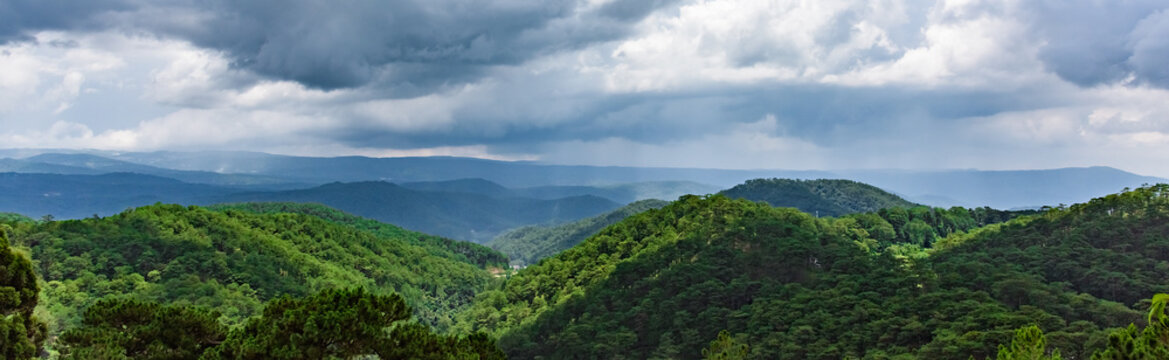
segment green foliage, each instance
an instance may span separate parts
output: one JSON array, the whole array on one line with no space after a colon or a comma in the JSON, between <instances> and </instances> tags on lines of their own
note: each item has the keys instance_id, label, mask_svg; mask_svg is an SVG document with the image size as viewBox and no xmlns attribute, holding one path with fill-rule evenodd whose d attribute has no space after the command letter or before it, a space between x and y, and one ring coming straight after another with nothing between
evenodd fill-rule
<instances>
[{"instance_id":1,"label":"green foliage","mask_svg":"<svg viewBox=\"0 0 1169 360\"><path fill-rule=\"evenodd\" d=\"M232 332L225 342L205 355L204 359L346 359L361 356L375 355L383 359L502 359L503 355L490 340L481 335L461 339L433 334L423 325L404 322L410 318L410 310L401 297L394 295L373 295L361 289L327 290L302 299L283 297L270 302L265 308L261 317L251 319L241 328Z\"/></svg>"},{"instance_id":2,"label":"green foliage","mask_svg":"<svg viewBox=\"0 0 1169 360\"><path fill-rule=\"evenodd\" d=\"M1058 360L1062 359L1057 349L1052 351L1050 356L1046 356L1047 341L1042 331L1038 326L1033 325L1016 330L1015 335L1009 347L1001 345L999 347L996 360Z\"/></svg>"},{"instance_id":3,"label":"green foliage","mask_svg":"<svg viewBox=\"0 0 1169 360\"><path fill-rule=\"evenodd\" d=\"M1152 300L1148 317L1148 324L1143 331L1138 330L1135 324L1131 324L1126 328L1114 331L1109 336L1108 347L1092 355L1092 360L1142 360L1169 359L1169 314L1165 314L1166 306L1169 301L1169 294L1156 294Z\"/></svg>"},{"instance_id":4,"label":"green foliage","mask_svg":"<svg viewBox=\"0 0 1169 360\"><path fill-rule=\"evenodd\" d=\"M4 212L0 212L0 223L31 223L35 221L27 216L15 213Z\"/></svg>"},{"instance_id":5,"label":"green foliage","mask_svg":"<svg viewBox=\"0 0 1169 360\"><path fill-rule=\"evenodd\" d=\"M389 226L373 232L307 215L286 213L260 214L235 210L213 211L195 206L157 205L129 210L115 216L17 226L13 242L28 247L45 282L42 304L54 331L80 325L81 312L104 298L113 297L175 305L195 305L219 311L225 324L233 326L260 312L263 302L285 295L305 296L327 288L363 286L376 293L400 293L412 306L419 321L443 330L451 325L453 313L469 304L476 294L494 280L489 272L474 264L456 260L464 258L435 246L414 245L426 236L412 232L394 233Z\"/></svg>"},{"instance_id":6,"label":"green foliage","mask_svg":"<svg viewBox=\"0 0 1169 360\"><path fill-rule=\"evenodd\" d=\"M454 240L407 230L397 226L376 221L349 214L320 204L306 203L270 202L266 203L242 203L214 205L207 208L214 210L238 210L264 214L273 213L290 213L310 215L336 223L350 226L373 233L384 238L403 239L413 245L424 247L434 256L444 257L456 261L473 263L485 268L506 266L509 262L507 256L488 247L470 242Z\"/></svg>"},{"instance_id":7,"label":"green foliage","mask_svg":"<svg viewBox=\"0 0 1169 360\"><path fill-rule=\"evenodd\" d=\"M894 358L957 359L994 357L1021 327L1032 325L1049 330L1044 341L1067 358L1085 359L1107 342L1107 329L1141 320L1141 313L1123 305L1134 303L1133 292L1163 289L1169 253L1163 245L1169 238L1169 202L1160 186L1138 189L1090 203L1028 216L985 209L895 208L872 213L817 219L803 212L719 196L686 196L665 207L637 214L605 229L576 246L517 273L497 289L481 293L473 306L458 317L457 331L488 331L500 337L500 346L513 358L696 358L718 332L725 329L751 345L749 359L787 359Z\"/></svg>"},{"instance_id":8,"label":"green foliage","mask_svg":"<svg viewBox=\"0 0 1169 360\"><path fill-rule=\"evenodd\" d=\"M710 360L739 360L746 359L749 352L749 346L746 344L740 344L735 341L728 331L724 330L719 332L718 336L715 340L711 341L710 346L702 351L703 359Z\"/></svg>"},{"instance_id":9,"label":"green foliage","mask_svg":"<svg viewBox=\"0 0 1169 360\"><path fill-rule=\"evenodd\" d=\"M19 359L30 358L38 354L46 334L46 325L32 314L38 300L38 290L37 279L29 259L9 246L8 232L12 229L7 225L0 224L0 359Z\"/></svg>"},{"instance_id":10,"label":"green foliage","mask_svg":"<svg viewBox=\"0 0 1169 360\"><path fill-rule=\"evenodd\" d=\"M497 237L487 244L495 249L506 253L516 264L523 265L533 264L544 258L548 257L572 247L606 227L635 214L651 209L661 208L669 202L651 199L634 202L611 212L574 222L555 226L527 226L511 230Z\"/></svg>"},{"instance_id":11,"label":"green foliage","mask_svg":"<svg viewBox=\"0 0 1169 360\"><path fill-rule=\"evenodd\" d=\"M107 299L98 302L85 311L81 326L65 331L58 340L63 346L62 359L195 359L224 340L227 329L217 321L221 314L215 312L187 306L166 306L123 299Z\"/></svg>"},{"instance_id":12,"label":"green foliage","mask_svg":"<svg viewBox=\"0 0 1169 360\"><path fill-rule=\"evenodd\" d=\"M741 198L753 201L762 201L777 207L793 207L805 212L822 216L838 216L851 213L870 212L885 208L899 207L903 208L912 207L917 205L874 186L849 180L801 180L772 178L774 179L753 179L720 193L732 198Z\"/></svg>"}]
</instances>

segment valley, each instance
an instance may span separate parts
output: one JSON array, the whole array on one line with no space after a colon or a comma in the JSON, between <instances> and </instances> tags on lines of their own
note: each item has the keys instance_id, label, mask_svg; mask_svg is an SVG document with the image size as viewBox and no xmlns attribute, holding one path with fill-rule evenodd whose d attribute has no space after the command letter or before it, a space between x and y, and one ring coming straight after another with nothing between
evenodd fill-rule
<instances>
[{"instance_id":1,"label":"valley","mask_svg":"<svg viewBox=\"0 0 1169 360\"><path fill-rule=\"evenodd\" d=\"M1048 347L1068 358L1086 358L1110 348L1109 336L1130 324L1145 325L1151 297L1169 291L1162 275L1169 269L1169 189L1164 185L1139 187L1077 204L1030 210L923 206L871 185L847 180L754 179L716 193L682 195L672 201L636 199L648 189L661 194L695 187L675 182L612 186L557 186L510 188L482 179L403 183L375 182L331 183L292 191L182 182L153 175L115 172L107 174L8 173L3 179L6 206L38 212L63 211L61 217L42 217L11 211L0 218L9 245L28 258L39 289L26 329L44 326L37 341L49 357L91 356L103 328L90 309L116 307L161 317L180 311L201 319L214 340L197 353L233 359L255 350L229 339L262 336L252 325L291 314L269 311L289 300L338 301L345 295L394 307L415 329L352 350L354 354L389 354L384 342L436 341L446 348L435 354L475 353L480 358L700 358L714 340L746 346L746 359L920 358L939 359L992 358L1023 329L1034 325ZM329 293L340 289L361 289L359 293ZM141 337L161 336L144 327ZM122 350L140 345L117 343Z\"/></svg>"}]
</instances>

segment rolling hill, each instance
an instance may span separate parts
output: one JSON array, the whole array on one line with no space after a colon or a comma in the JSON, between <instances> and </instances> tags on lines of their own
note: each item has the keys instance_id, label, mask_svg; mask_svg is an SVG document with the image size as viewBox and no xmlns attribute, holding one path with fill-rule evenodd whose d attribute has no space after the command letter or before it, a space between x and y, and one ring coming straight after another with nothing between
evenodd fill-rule
<instances>
[{"instance_id":1,"label":"rolling hill","mask_svg":"<svg viewBox=\"0 0 1169 360\"><path fill-rule=\"evenodd\" d=\"M907 208L917 205L874 186L847 180L811 180L777 179L753 179L720 193L732 198L739 198L755 201L761 201L777 207L793 207L805 212L819 216L838 216L851 213L872 212L884 208L902 207Z\"/></svg>"},{"instance_id":2,"label":"rolling hill","mask_svg":"<svg viewBox=\"0 0 1169 360\"><path fill-rule=\"evenodd\" d=\"M968 224L944 237L935 237L926 250L908 251L900 239L882 246L872 234L913 232L903 216L894 211L818 219L803 212L719 196L685 197L665 207L629 217L568 250L518 272L500 289L482 293L456 324L458 331L485 330L501 336L500 345L511 358L701 358L701 351L725 329L736 342L749 345L748 359L920 358L925 359L958 359L994 357L999 344L1009 343L1017 328L1037 324L1047 335L1048 346L1058 348L1066 358L1087 358L1108 343L1108 329L1142 322L1146 312L1140 301L1169 288L1163 277L1169 255L1169 184L1139 189L982 227L973 212L920 212L922 223L938 230L949 227L945 223Z\"/></svg>"},{"instance_id":3,"label":"rolling hill","mask_svg":"<svg viewBox=\"0 0 1169 360\"><path fill-rule=\"evenodd\" d=\"M608 211L621 206L613 201L594 196L579 196L553 200L544 200L524 198L504 198L470 193L416 191L386 182L360 182L356 183L333 183L310 189L270 192L242 193L216 198L215 202L312 202L327 205L353 214L423 232L452 238L482 243L488 241L500 232L523 225L556 223L575 220Z\"/></svg>"},{"instance_id":4,"label":"rolling hill","mask_svg":"<svg viewBox=\"0 0 1169 360\"><path fill-rule=\"evenodd\" d=\"M35 217L51 215L62 220L115 214L130 208L158 203L178 203L190 205L247 202L308 202L325 204L350 213L424 232L462 240L488 241L500 232L523 225L548 224L575 220L618 208L620 204L595 196L578 196L549 200L514 197L495 197L472 193L417 191L384 182L336 183L302 190L241 192L238 188L188 183L168 178L130 173L117 173L97 175L75 175L0 173L0 211L17 213Z\"/></svg>"},{"instance_id":5,"label":"rolling hill","mask_svg":"<svg viewBox=\"0 0 1169 360\"><path fill-rule=\"evenodd\" d=\"M102 298L125 298L179 305L197 305L218 311L226 324L237 324L260 311L263 302L282 296L307 296L323 289L361 287L378 294L401 293L424 323L443 329L450 325L454 312L470 303L476 293L484 289L493 279L487 268L503 265L497 252L494 260L476 261L457 252L458 246L445 245L438 238L385 224L343 223L301 213L240 211L232 208L216 211L194 206L154 205L132 209L109 217L35 223L24 221L5 222L13 245L27 248L44 283L41 304L54 331L77 325L81 312ZM475 245L466 244L488 255L495 252ZM319 207L313 211L335 212Z\"/></svg>"},{"instance_id":6,"label":"rolling hill","mask_svg":"<svg viewBox=\"0 0 1169 360\"><path fill-rule=\"evenodd\" d=\"M515 197L551 200L569 197L590 195L605 198L615 202L625 204L648 199L675 199L686 194L707 194L717 191L717 187L692 182L680 181L647 182L589 186L577 185L542 186L518 188L508 188L488 180L476 178L477 179L460 179L444 181L410 182L397 184L403 187L415 190L427 191L458 192L479 194L497 197Z\"/></svg>"},{"instance_id":7,"label":"rolling hill","mask_svg":"<svg viewBox=\"0 0 1169 360\"><path fill-rule=\"evenodd\" d=\"M61 219L80 218L95 215L111 215L129 208L163 202L194 204L204 203L206 199L231 193L236 190L207 185L186 183L169 178L129 173L117 173L97 175L68 175L44 174L0 173L0 211L13 212L35 217L50 215Z\"/></svg>"},{"instance_id":8,"label":"rolling hill","mask_svg":"<svg viewBox=\"0 0 1169 360\"><path fill-rule=\"evenodd\" d=\"M536 263L540 260L572 247L606 227L635 214L651 209L655 209L665 206L669 202L651 199L634 202L612 211L596 216L565 224L550 226L526 226L511 230L500 235L486 244L490 247L506 254L512 261L513 265L524 266Z\"/></svg>"}]
</instances>

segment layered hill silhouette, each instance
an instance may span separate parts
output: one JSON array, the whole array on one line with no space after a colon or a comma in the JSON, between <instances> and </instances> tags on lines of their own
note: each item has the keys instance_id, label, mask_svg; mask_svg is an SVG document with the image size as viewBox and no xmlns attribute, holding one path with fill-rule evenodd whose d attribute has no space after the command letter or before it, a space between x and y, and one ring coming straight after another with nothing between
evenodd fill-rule
<instances>
[{"instance_id":1,"label":"layered hill silhouette","mask_svg":"<svg viewBox=\"0 0 1169 360\"><path fill-rule=\"evenodd\" d=\"M526 226L511 230L498 236L486 244L490 247L506 254L512 260L512 264L522 266L528 265L572 247L606 227L621 221L625 218L650 209L661 208L669 203L665 201L651 199L638 201L609 212L592 217L565 224L549 226Z\"/></svg>"},{"instance_id":2,"label":"layered hill silhouette","mask_svg":"<svg viewBox=\"0 0 1169 360\"><path fill-rule=\"evenodd\" d=\"M1048 344L1069 358L1087 358L1108 344L1107 329L1143 322L1142 300L1169 289L1162 275L1169 258L1169 185L1156 185L1032 215L981 210L912 208L818 219L806 213L722 196L685 197L661 209L649 210L610 226L578 245L519 272L500 289L481 294L475 305L459 318L458 331L487 330L501 336L499 343L512 358L698 358L723 329L737 342L750 345L749 359L894 358L957 359L994 357L999 344L1009 343L1016 329L1037 324L1047 335ZM910 242L925 230L931 241Z\"/></svg>"},{"instance_id":3,"label":"layered hill silhouette","mask_svg":"<svg viewBox=\"0 0 1169 360\"><path fill-rule=\"evenodd\" d=\"M173 203L203 205L257 201L270 202L307 202L325 204L354 214L423 232L463 240L486 242L502 231L524 225L561 223L595 215L621 206L610 200L590 195L574 196L551 200L516 197L498 197L464 192L418 191L383 182L337 183L299 190L242 192L237 188L183 182L169 178L131 173L117 173L97 175L77 175L0 173L0 211L17 213L36 218L47 215L62 219L72 219L115 214L130 208L157 203Z\"/></svg>"},{"instance_id":4,"label":"layered hill silhouette","mask_svg":"<svg viewBox=\"0 0 1169 360\"><path fill-rule=\"evenodd\" d=\"M197 172L172 176L190 182L207 182L218 185L263 187L284 185L254 185L268 180L310 186L335 182L386 181L395 183L442 182L463 179L484 179L512 189L547 187L604 187L632 183L647 183L648 189L634 191L636 199L617 198L593 192L588 193L607 197L620 203L649 198L675 199L679 191L670 191L673 181L708 185L706 191L692 187L679 192L703 194L759 178L824 179L847 179L874 185L914 202L935 206L991 207L1000 209L1031 208L1081 202L1127 188L1167 181L1160 178L1139 175L1108 167L1095 167L1028 170L835 170L831 171L698 169L579 166L447 157L379 158L357 157L300 157L248 152L162 152L140 153L88 152L20 149L0 151L0 156L14 159L0 159L0 171L59 173L64 174L92 174L126 170L78 168L76 158L56 159L62 153L95 156L160 169ZM50 154L37 159L52 163L18 164L12 160L28 160L30 156ZM152 170L146 174L170 176ZM532 188L529 197L539 192ZM86 160L85 164L103 162ZM222 174L218 178L207 173Z\"/></svg>"},{"instance_id":5,"label":"layered hill silhouette","mask_svg":"<svg viewBox=\"0 0 1169 360\"><path fill-rule=\"evenodd\" d=\"M600 197L588 195L551 200L491 196L472 193L417 191L386 182L330 183L311 189L270 192L242 193L216 198L214 202L310 202L324 204L357 215L427 233L476 242L485 242L507 229L530 224L566 222L594 215L619 207L617 203Z\"/></svg>"}]
</instances>

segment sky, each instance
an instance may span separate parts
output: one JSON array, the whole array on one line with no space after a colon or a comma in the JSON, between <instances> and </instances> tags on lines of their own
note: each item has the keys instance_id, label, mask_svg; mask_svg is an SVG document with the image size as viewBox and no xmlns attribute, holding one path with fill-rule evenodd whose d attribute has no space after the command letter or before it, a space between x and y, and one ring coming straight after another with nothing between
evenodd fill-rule
<instances>
[{"instance_id":1,"label":"sky","mask_svg":"<svg viewBox=\"0 0 1169 360\"><path fill-rule=\"evenodd\" d=\"M569 164L760 169L1030 169L1104 165L1157 177L1169 174L1169 1L1112 0L876 0L872 1L634 0L303 0L0 0L0 148L55 148L142 151L243 150L309 156L459 156Z\"/></svg>"}]
</instances>

